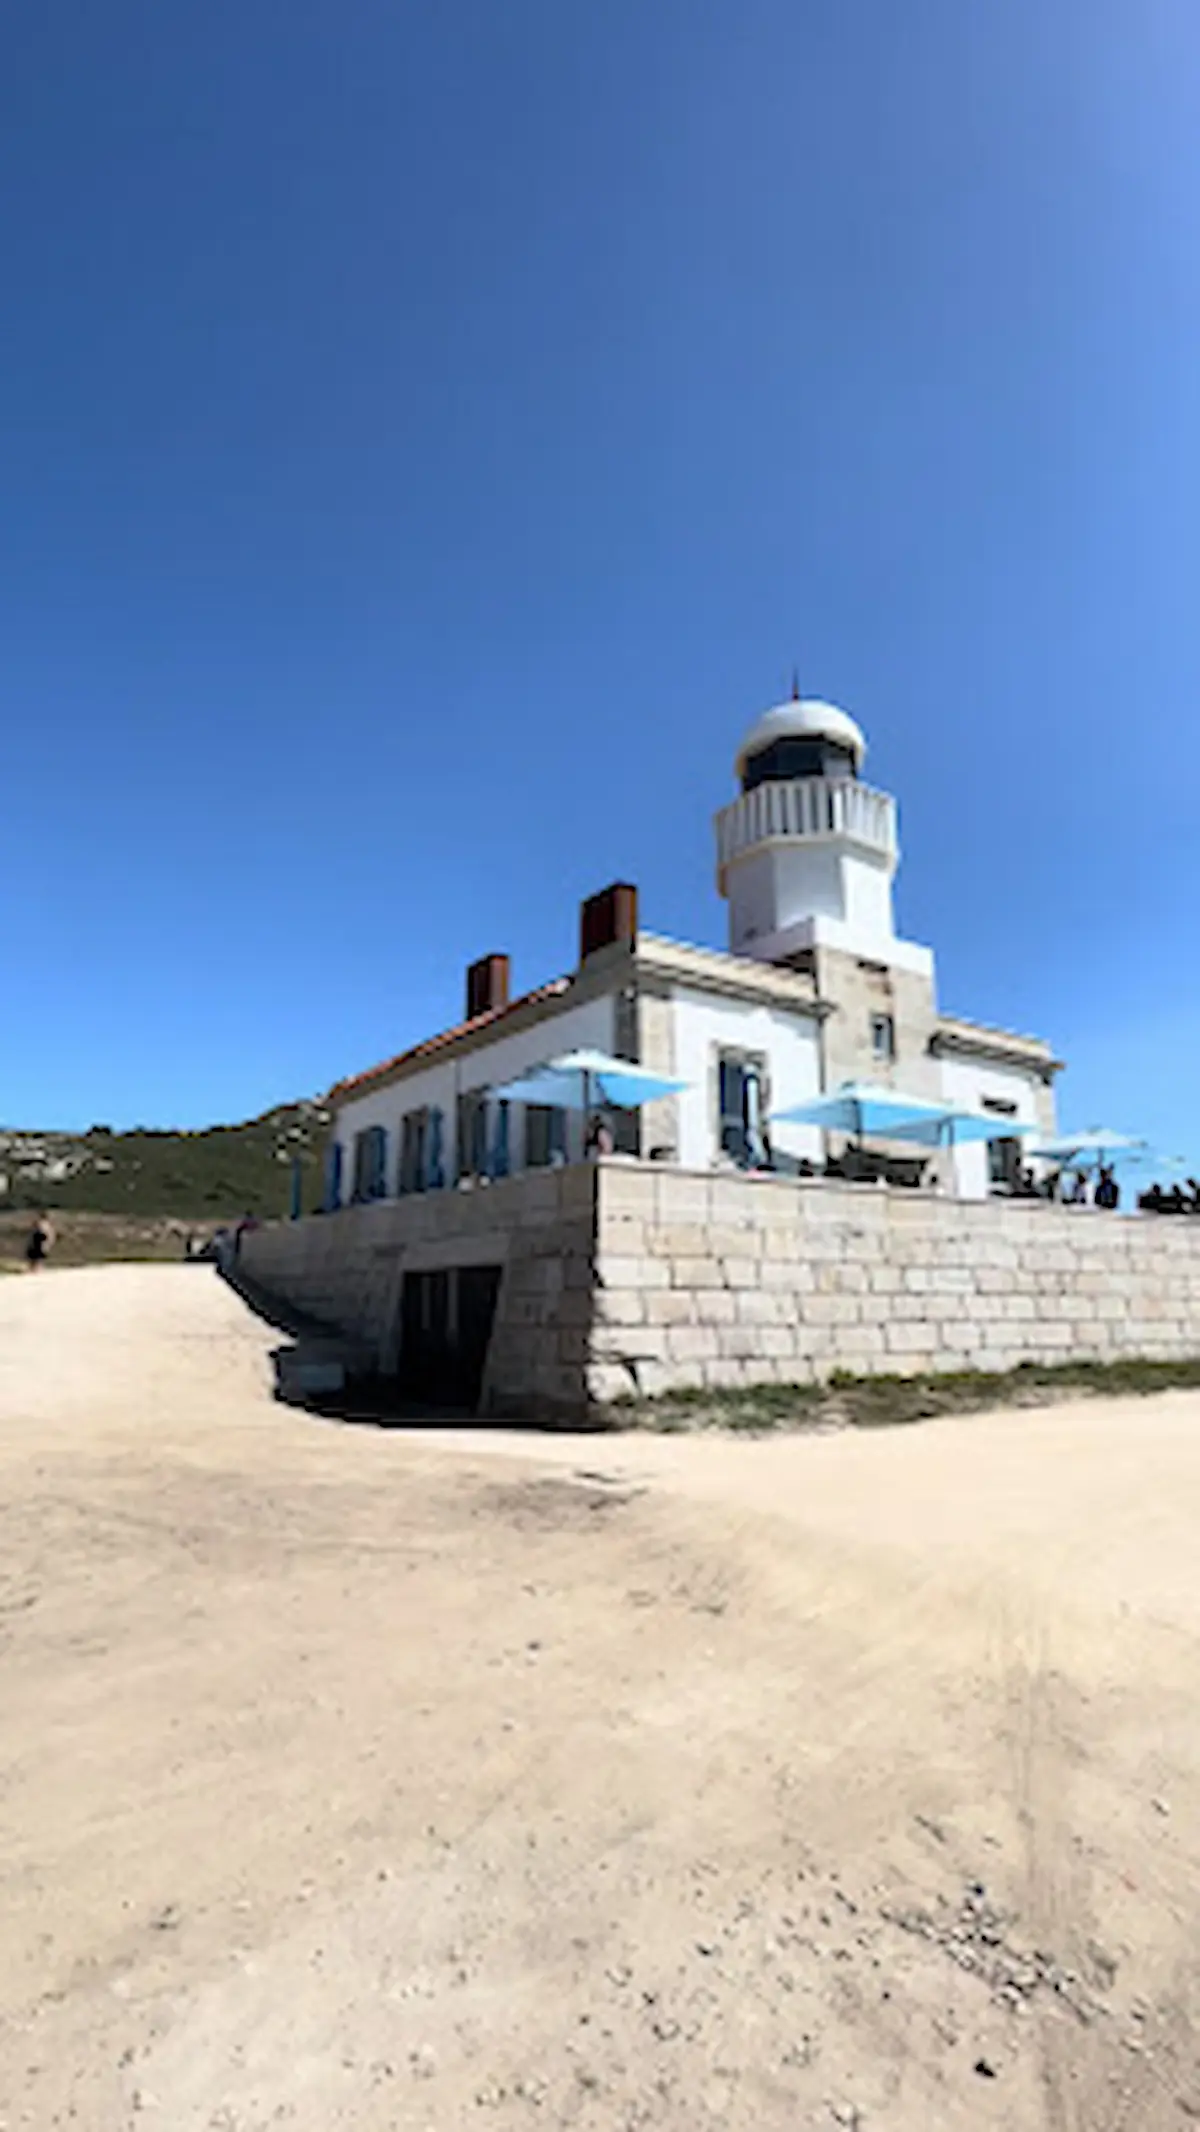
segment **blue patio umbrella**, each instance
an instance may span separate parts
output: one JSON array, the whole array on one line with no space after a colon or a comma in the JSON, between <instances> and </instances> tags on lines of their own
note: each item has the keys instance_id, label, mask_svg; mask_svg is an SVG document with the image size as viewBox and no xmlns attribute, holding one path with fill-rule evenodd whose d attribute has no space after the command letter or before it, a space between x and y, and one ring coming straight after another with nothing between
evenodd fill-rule
<instances>
[{"instance_id":1,"label":"blue patio umbrella","mask_svg":"<svg viewBox=\"0 0 1200 2132\"><path fill-rule=\"evenodd\" d=\"M529 1068L522 1076L491 1090L497 1099L589 1112L597 1107L635 1108L688 1087L686 1082L594 1050L576 1050Z\"/></svg>"},{"instance_id":2,"label":"blue patio umbrella","mask_svg":"<svg viewBox=\"0 0 1200 2132\"><path fill-rule=\"evenodd\" d=\"M895 1090L862 1082L847 1082L828 1094L772 1112L770 1122L807 1125L846 1134L860 1141L869 1137L895 1138L901 1126L928 1124L945 1116L948 1106L905 1095Z\"/></svg>"},{"instance_id":3,"label":"blue patio umbrella","mask_svg":"<svg viewBox=\"0 0 1200 2132\"><path fill-rule=\"evenodd\" d=\"M892 1129L892 1136L923 1145L952 1147L972 1142L1013 1138L1036 1132L1036 1124L997 1113L980 1112L949 1106L929 1118L901 1123Z\"/></svg>"},{"instance_id":4,"label":"blue patio umbrella","mask_svg":"<svg viewBox=\"0 0 1200 2132\"><path fill-rule=\"evenodd\" d=\"M1036 1157L1057 1162L1071 1168L1085 1168L1095 1165L1108 1165L1126 1160L1141 1161L1148 1154L1148 1144L1145 1140L1102 1127L1093 1127L1074 1134L1061 1135L1030 1150Z\"/></svg>"}]
</instances>

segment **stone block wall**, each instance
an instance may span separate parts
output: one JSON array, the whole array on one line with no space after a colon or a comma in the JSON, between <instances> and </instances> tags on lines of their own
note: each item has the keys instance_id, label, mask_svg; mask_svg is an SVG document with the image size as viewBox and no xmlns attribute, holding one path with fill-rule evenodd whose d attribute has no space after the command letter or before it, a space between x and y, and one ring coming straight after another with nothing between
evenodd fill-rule
<instances>
[{"instance_id":1,"label":"stone block wall","mask_svg":"<svg viewBox=\"0 0 1200 2132\"><path fill-rule=\"evenodd\" d=\"M1200 1222L1118 1216L1033 1202L967 1202L864 1186L687 1172L656 1164L614 1161L520 1176L489 1187L386 1201L253 1232L243 1242L244 1271L262 1290L349 1338L384 1372L397 1367L402 1280L406 1271L493 1264L503 1270L480 1406L486 1412L573 1420L628 1393L822 1379L832 1374L1009 1368L1023 1361L1178 1359L1200 1355Z\"/></svg>"},{"instance_id":2,"label":"stone block wall","mask_svg":"<svg viewBox=\"0 0 1200 2132\"><path fill-rule=\"evenodd\" d=\"M587 1390L597 1403L634 1391L651 1395L683 1387L810 1381L844 1370L857 1374L959 1369L1004 1370L1025 1361L1189 1357L1200 1354L1200 1222L1136 1219L1036 1202L964 1202L909 1191L605 1166L598 1181L595 1312Z\"/></svg>"},{"instance_id":3,"label":"stone block wall","mask_svg":"<svg viewBox=\"0 0 1200 2132\"><path fill-rule=\"evenodd\" d=\"M340 1209L334 1214L266 1225L243 1238L241 1270L263 1295L337 1333L358 1348L368 1366L387 1373L397 1368L404 1273L484 1265L502 1268L481 1403L486 1411L548 1415L577 1413L584 1401L591 1311L596 1171L591 1165L529 1173L483 1187L410 1196Z\"/></svg>"}]
</instances>

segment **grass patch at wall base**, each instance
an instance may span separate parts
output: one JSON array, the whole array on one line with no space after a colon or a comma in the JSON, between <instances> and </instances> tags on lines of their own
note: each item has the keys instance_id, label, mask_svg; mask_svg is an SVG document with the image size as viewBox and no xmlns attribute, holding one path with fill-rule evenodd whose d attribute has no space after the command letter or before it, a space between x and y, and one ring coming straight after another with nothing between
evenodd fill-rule
<instances>
[{"instance_id":1,"label":"grass patch at wall base","mask_svg":"<svg viewBox=\"0 0 1200 2132\"><path fill-rule=\"evenodd\" d=\"M1115 1362L1075 1361L1058 1364L1023 1363L1012 1370L857 1376L837 1371L826 1382L676 1390L653 1398L632 1397L612 1403L613 1426L667 1432L712 1430L745 1434L824 1428L896 1426L932 1418L1007 1408L1047 1405L1071 1397L1145 1396L1172 1389L1200 1387L1200 1358L1179 1361L1124 1359Z\"/></svg>"}]
</instances>

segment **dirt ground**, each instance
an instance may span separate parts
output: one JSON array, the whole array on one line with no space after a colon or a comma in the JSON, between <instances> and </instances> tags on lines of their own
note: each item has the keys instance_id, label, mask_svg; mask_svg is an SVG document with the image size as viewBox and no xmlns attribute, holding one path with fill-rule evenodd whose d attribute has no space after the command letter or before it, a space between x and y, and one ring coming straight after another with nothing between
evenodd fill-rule
<instances>
[{"instance_id":1,"label":"dirt ground","mask_svg":"<svg viewBox=\"0 0 1200 2132\"><path fill-rule=\"evenodd\" d=\"M1188 1393L863 1434L750 1441L392 1432L322 1421L273 1404L269 1351L278 1340L203 1268L140 1266L0 1280L0 2132L71 2125L78 2132L492 2132L851 2128L864 2132L1184 2132L1200 2115L1200 1398Z\"/></svg>"}]
</instances>

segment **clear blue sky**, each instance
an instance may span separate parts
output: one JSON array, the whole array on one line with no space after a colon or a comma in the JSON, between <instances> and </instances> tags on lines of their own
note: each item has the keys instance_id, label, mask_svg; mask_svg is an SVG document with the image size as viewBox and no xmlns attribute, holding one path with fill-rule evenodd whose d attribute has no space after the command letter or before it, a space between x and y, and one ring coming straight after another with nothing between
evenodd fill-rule
<instances>
[{"instance_id":1,"label":"clear blue sky","mask_svg":"<svg viewBox=\"0 0 1200 2132\"><path fill-rule=\"evenodd\" d=\"M206 1123L319 1089L459 1016L466 961L505 946L523 985L570 966L579 896L619 874L638 880L649 927L721 944L709 814L730 795L735 742L791 678L848 706L870 733L869 772L902 801L901 924L937 949L944 1007L1049 1035L1070 1059L1063 1119L1127 1124L1198 1155L1200 278L1200 23L1192 0L531 0L48 1L10 16L1 78L0 655L6 862L0 1119L41 1124Z\"/></svg>"}]
</instances>

